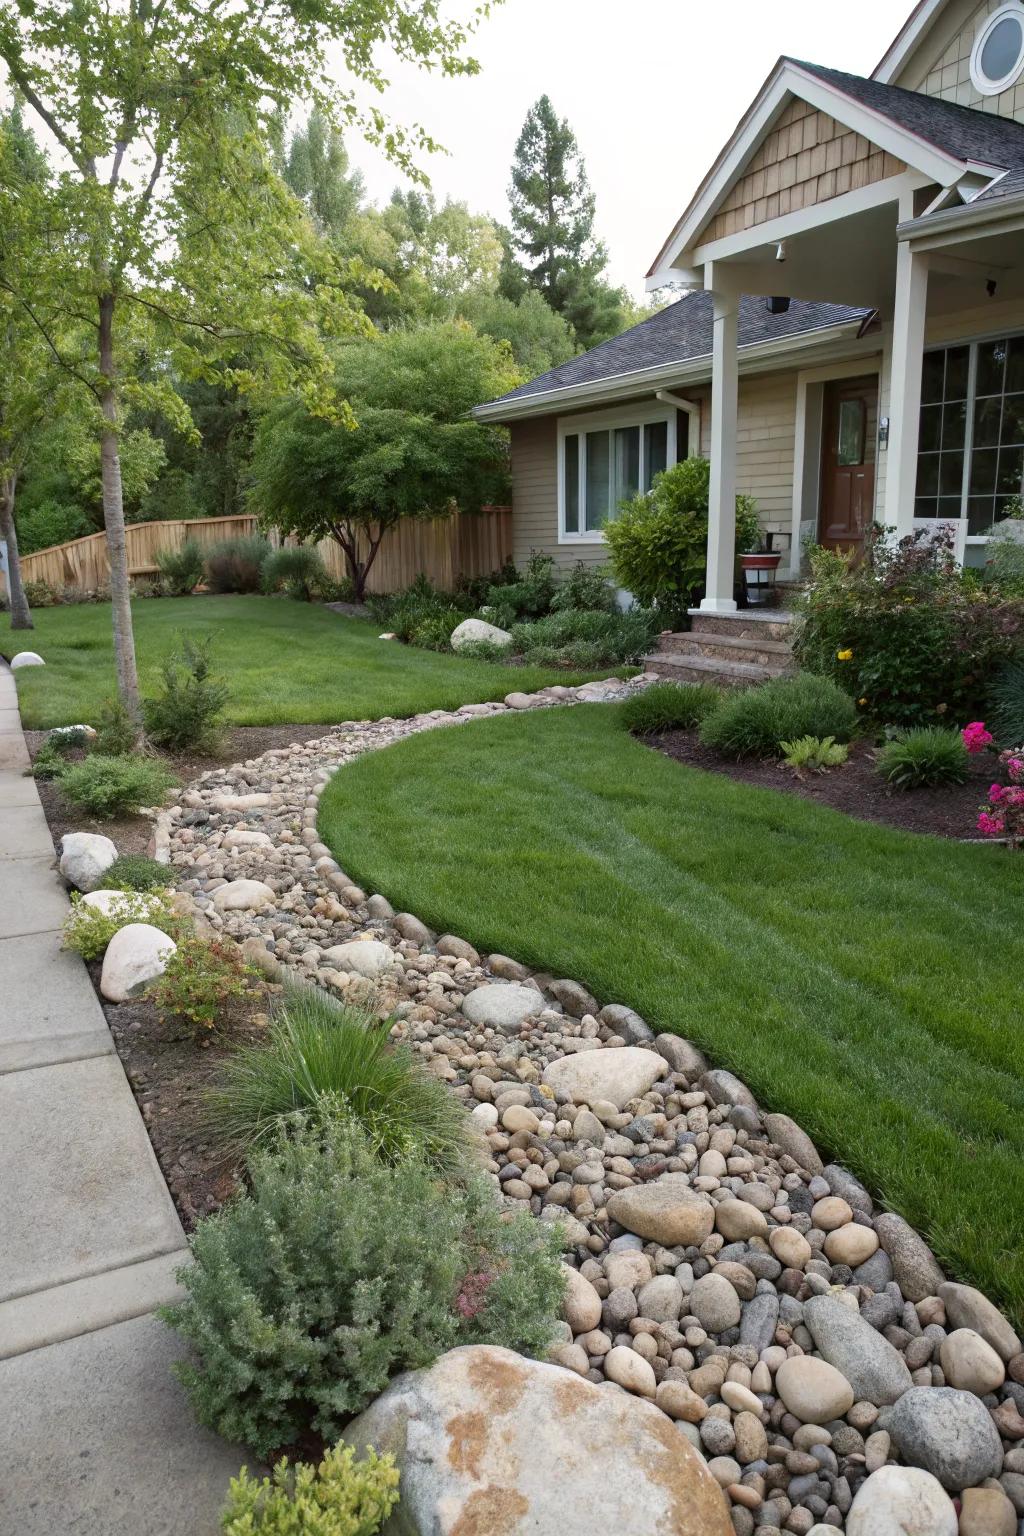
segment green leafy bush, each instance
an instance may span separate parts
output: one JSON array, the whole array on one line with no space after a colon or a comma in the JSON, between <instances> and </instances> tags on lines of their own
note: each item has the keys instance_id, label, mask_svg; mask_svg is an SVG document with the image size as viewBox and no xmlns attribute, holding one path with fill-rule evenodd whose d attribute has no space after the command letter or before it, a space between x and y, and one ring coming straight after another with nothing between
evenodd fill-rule
<instances>
[{"instance_id":1,"label":"green leafy bush","mask_svg":"<svg viewBox=\"0 0 1024 1536\"><path fill-rule=\"evenodd\" d=\"M30 580L23 583L24 593L30 608L37 609L60 605L62 600L60 595L50 583L44 580Z\"/></svg>"},{"instance_id":2,"label":"green leafy bush","mask_svg":"<svg viewBox=\"0 0 1024 1536\"><path fill-rule=\"evenodd\" d=\"M171 872L167 866L143 855L125 854L118 856L105 872L103 878L104 889L145 892L164 889L168 884Z\"/></svg>"},{"instance_id":3,"label":"green leafy bush","mask_svg":"<svg viewBox=\"0 0 1024 1536\"><path fill-rule=\"evenodd\" d=\"M998 740L1005 746L1018 746L1024 743L1024 656L1018 654L1005 663L998 671L991 687L993 706L993 727Z\"/></svg>"},{"instance_id":4,"label":"green leafy bush","mask_svg":"<svg viewBox=\"0 0 1024 1536\"><path fill-rule=\"evenodd\" d=\"M368 605L375 620L406 642L411 642L417 630L435 620L447 620L453 612L459 612L458 622L470 612L469 600L465 596L459 598L435 590L429 580L421 573L405 592L392 597L370 597ZM436 628L429 633L436 635Z\"/></svg>"},{"instance_id":5,"label":"green leafy bush","mask_svg":"<svg viewBox=\"0 0 1024 1536\"><path fill-rule=\"evenodd\" d=\"M410 643L419 647L444 652L450 648L451 636L457 626L465 619L466 615L457 609L447 608L424 617L412 627L409 636Z\"/></svg>"},{"instance_id":6,"label":"green leafy bush","mask_svg":"<svg viewBox=\"0 0 1024 1536\"><path fill-rule=\"evenodd\" d=\"M46 499L31 509L16 516L19 550L23 556L83 537L96 531L85 512L79 506Z\"/></svg>"},{"instance_id":7,"label":"green leafy bush","mask_svg":"<svg viewBox=\"0 0 1024 1536\"><path fill-rule=\"evenodd\" d=\"M161 665L162 689L156 696L144 701L143 711L147 734L155 744L172 751L194 750L210 753L216 752L222 738L222 711L228 697L228 687L212 675L208 643L185 639L180 652L166 658Z\"/></svg>"},{"instance_id":8,"label":"green leafy bush","mask_svg":"<svg viewBox=\"0 0 1024 1536\"><path fill-rule=\"evenodd\" d=\"M63 947L78 953L86 962L100 958L116 932L128 924L142 922L158 928L177 941L183 930L183 920L172 909L167 899L160 894L125 891L106 914L73 892L71 910L63 925L62 936Z\"/></svg>"},{"instance_id":9,"label":"green leafy bush","mask_svg":"<svg viewBox=\"0 0 1024 1536\"><path fill-rule=\"evenodd\" d=\"M809 734L791 741L782 741L780 745L784 765L792 769L797 778L805 778L809 772L823 773L830 768L842 765L848 759L848 746L836 742L832 736L821 738Z\"/></svg>"},{"instance_id":10,"label":"green leafy bush","mask_svg":"<svg viewBox=\"0 0 1024 1536\"><path fill-rule=\"evenodd\" d=\"M1020 518L1016 517L997 526L986 547L986 562L983 572L983 579L986 586L994 589L1005 598L1024 598L1024 541L1020 536L1022 530Z\"/></svg>"},{"instance_id":11,"label":"green leafy bush","mask_svg":"<svg viewBox=\"0 0 1024 1536\"><path fill-rule=\"evenodd\" d=\"M239 946L228 939L207 939L191 933L182 939L176 951L169 959L162 974L147 991L147 996L163 1013L188 1020L201 1029L211 1030L216 1027L219 1013L231 999L244 996L258 975L245 961Z\"/></svg>"},{"instance_id":12,"label":"green leafy bush","mask_svg":"<svg viewBox=\"0 0 1024 1536\"><path fill-rule=\"evenodd\" d=\"M158 550L155 558L160 574L160 584L163 591L170 596L180 597L190 595L203 579L205 566L204 555L200 545L194 540L188 539L177 549Z\"/></svg>"},{"instance_id":13,"label":"green leafy bush","mask_svg":"<svg viewBox=\"0 0 1024 1536\"><path fill-rule=\"evenodd\" d=\"M712 684L681 684L662 682L653 684L629 699L621 707L621 721L625 728L635 735L646 736L677 729L688 729L700 723L718 704L721 698L721 691Z\"/></svg>"},{"instance_id":14,"label":"green leafy bush","mask_svg":"<svg viewBox=\"0 0 1024 1536\"><path fill-rule=\"evenodd\" d=\"M227 1507L221 1519L222 1536L374 1536L398 1501L399 1474L390 1455L378 1456L372 1446L358 1463L352 1446L339 1445L326 1451L318 1466L300 1462L291 1470L286 1457L275 1466L272 1478L253 1479L245 1466L231 1482Z\"/></svg>"},{"instance_id":15,"label":"green leafy bush","mask_svg":"<svg viewBox=\"0 0 1024 1536\"><path fill-rule=\"evenodd\" d=\"M192 1243L193 1264L179 1273L188 1298L162 1314L194 1348L199 1359L176 1367L199 1421L262 1455L293 1442L310 1427L329 1441L402 1370L423 1367L455 1345L486 1342L537 1355L549 1349L564 1289L558 1258L559 1237L527 1214L506 1217L484 1178L448 1185L414 1159L386 1167L352 1122L321 1122L306 1128L299 1117L273 1149L255 1152L249 1161L249 1190L197 1226Z\"/></svg>"},{"instance_id":16,"label":"green leafy bush","mask_svg":"<svg viewBox=\"0 0 1024 1536\"><path fill-rule=\"evenodd\" d=\"M604 527L614 579L645 606L658 605L664 619L674 625L685 622L685 613L701 594L705 583L710 469L709 461L697 457L685 459L655 477L651 491L631 498ZM755 503L752 497L739 494L736 501L736 549L738 554L755 548L760 536Z\"/></svg>"},{"instance_id":17,"label":"green leafy bush","mask_svg":"<svg viewBox=\"0 0 1024 1536\"><path fill-rule=\"evenodd\" d=\"M842 689L828 679L805 673L790 678L779 678L749 689L726 693L712 712L703 719L700 730L700 741L722 755L737 759L747 756L772 757L779 753L782 742L806 735L821 737L828 735L839 741L849 740L857 725L856 707Z\"/></svg>"},{"instance_id":18,"label":"green leafy bush","mask_svg":"<svg viewBox=\"0 0 1024 1536\"><path fill-rule=\"evenodd\" d=\"M636 608L626 612L590 611L567 609L527 624L517 623L511 628L513 653L535 665L596 666L621 664L637 660L648 651L658 626L657 617L652 612Z\"/></svg>"},{"instance_id":19,"label":"green leafy bush","mask_svg":"<svg viewBox=\"0 0 1024 1536\"><path fill-rule=\"evenodd\" d=\"M902 726L950 718L966 720L985 717L990 678L1024 636L1024 600L1004 597L995 587L985 587L956 564L951 539L944 531L934 538L919 532L890 547L882 530L874 530L867 540L864 561L853 567L830 551L812 551L810 585L796 603L800 618L794 639L794 650L802 667L833 679L877 722Z\"/></svg>"},{"instance_id":20,"label":"green leafy bush","mask_svg":"<svg viewBox=\"0 0 1024 1536\"><path fill-rule=\"evenodd\" d=\"M41 744L32 763L29 773L35 778L41 780L52 780L58 778L68 766L67 749L60 744L60 739L49 735Z\"/></svg>"},{"instance_id":21,"label":"green leafy bush","mask_svg":"<svg viewBox=\"0 0 1024 1536\"><path fill-rule=\"evenodd\" d=\"M884 745L876 755L877 770L892 787L905 790L966 783L969 770L969 756L959 731L941 726L922 726L908 729Z\"/></svg>"},{"instance_id":22,"label":"green leafy bush","mask_svg":"<svg viewBox=\"0 0 1024 1536\"><path fill-rule=\"evenodd\" d=\"M525 571L517 582L496 584L487 593L487 605L514 619L536 618L548 614L551 610L558 583L553 557L538 551L531 551Z\"/></svg>"},{"instance_id":23,"label":"green leafy bush","mask_svg":"<svg viewBox=\"0 0 1024 1536\"><path fill-rule=\"evenodd\" d=\"M178 782L162 763L150 758L136 757L113 757L94 752L81 761L67 766L60 776L61 793L74 805L87 814L99 818L108 818L137 812L142 806L161 805L168 789Z\"/></svg>"},{"instance_id":24,"label":"green leafy bush","mask_svg":"<svg viewBox=\"0 0 1024 1536\"><path fill-rule=\"evenodd\" d=\"M329 580L326 568L317 548L312 545L300 545L292 547L284 547L271 551L263 566L263 589L271 594L282 589L293 599L308 602L321 592Z\"/></svg>"},{"instance_id":25,"label":"green leafy bush","mask_svg":"<svg viewBox=\"0 0 1024 1536\"><path fill-rule=\"evenodd\" d=\"M206 583L215 593L255 593L261 591L264 565L271 552L269 542L258 534L221 541L211 549L206 557L205 565Z\"/></svg>"},{"instance_id":26,"label":"green leafy bush","mask_svg":"<svg viewBox=\"0 0 1024 1536\"><path fill-rule=\"evenodd\" d=\"M578 561L570 572L558 585L551 600L551 611L556 612L571 609L594 611L618 612L618 605L615 587L609 578L607 565L588 566Z\"/></svg>"},{"instance_id":27,"label":"green leafy bush","mask_svg":"<svg viewBox=\"0 0 1024 1536\"><path fill-rule=\"evenodd\" d=\"M135 750L140 735L139 726L119 697L104 701L98 715L96 728L97 733L93 746L94 751L103 757L130 757Z\"/></svg>"},{"instance_id":28,"label":"green leafy bush","mask_svg":"<svg viewBox=\"0 0 1024 1536\"><path fill-rule=\"evenodd\" d=\"M469 1146L466 1113L445 1085L429 1074L406 1048L389 1044L389 1025L380 1023L370 1014L342 1004L318 988L290 986L275 1013L267 1043L238 1050L222 1067L219 1080L210 1093L208 1117L216 1136L234 1148L244 1148L276 1133L284 1116L299 1110L317 1115L350 1117L359 1124L378 1156L391 1163L412 1155L443 1172L455 1173L465 1166Z\"/></svg>"}]
</instances>

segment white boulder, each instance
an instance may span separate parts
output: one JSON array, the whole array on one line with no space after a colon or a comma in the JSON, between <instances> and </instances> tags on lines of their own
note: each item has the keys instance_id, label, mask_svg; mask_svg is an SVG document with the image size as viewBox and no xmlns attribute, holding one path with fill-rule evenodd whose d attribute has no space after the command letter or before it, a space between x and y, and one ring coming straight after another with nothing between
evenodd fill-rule
<instances>
[{"instance_id":1,"label":"white boulder","mask_svg":"<svg viewBox=\"0 0 1024 1536\"><path fill-rule=\"evenodd\" d=\"M100 834L82 832L65 834L61 843L60 872L69 883L84 893L99 887L106 871L118 856L116 846L110 838Z\"/></svg>"},{"instance_id":2,"label":"white boulder","mask_svg":"<svg viewBox=\"0 0 1024 1536\"><path fill-rule=\"evenodd\" d=\"M9 663L12 671L30 667L42 666L46 665L43 659L37 652L27 650L16 653Z\"/></svg>"},{"instance_id":3,"label":"white boulder","mask_svg":"<svg viewBox=\"0 0 1024 1536\"><path fill-rule=\"evenodd\" d=\"M627 1102L643 1095L667 1070L664 1058L656 1052L628 1046L579 1053L554 1060L543 1070L542 1081L557 1093L566 1091L574 1101L591 1104L598 1100L612 1103L619 1112Z\"/></svg>"},{"instance_id":4,"label":"white boulder","mask_svg":"<svg viewBox=\"0 0 1024 1536\"><path fill-rule=\"evenodd\" d=\"M323 963L338 970L350 973L371 980L386 974L394 968L397 962L397 956L390 946L379 940L368 939L351 941L329 948L323 952Z\"/></svg>"},{"instance_id":5,"label":"white boulder","mask_svg":"<svg viewBox=\"0 0 1024 1536\"><path fill-rule=\"evenodd\" d=\"M173 939L159 929L145 923L130 923L115 934L107 947L101 972L100 989L103 996L111 1002L122 1002L139 995L164 972L168 960L177 947Z\"/></svg>"},{"instance_id":6,"label":"white boulder","mask_svg":"<svg viewBox=\"0 0 1024 1536\"><path fill-rule=\"evenodd\" d=\"M540 1013L545 1005L543 996L537 989L512 983L487 983L467 994L462 1005L462 1012L470 1022L485 1027L489 1026L507 1032L516 1032L524 1022Z\"/></svg>"},{"instance_id":7,"label":"white boulder","mask_svg":"<svg viewBox=\"0 0 1024 1536\"><path fill-rule=\"evenodd\" d=\"M950 1497L930 1473L916 1468L888 1465L875 1471L862 1484L851 1507L846 1526L847 1536L957 1536L958 1520Z\"/></svg>"},{"instance_id":8,"label":"white boulder","mask_svg":"<svg viewBox=\"0 0 1024 1536\"><path fill-rule=\"evenodd\" d=\"M506 648L512 644L512 635L504 629L477 618L467 618L456 627L451 636L452 650L459 651L469 644L485 642Z\"/></svg>"},{"instance_id":9,"label":"white boulder","mask_svg":"<svg viewBox=\"0 0 1024 1536\"><path fill-rule=\"evenodd\" d=\"M273 903L276 899L275 892L264 882L251 879L237 879L217 888L213 894L213 904L219 912L245 910L253 910Z\"/></svg>"}]
</instances>

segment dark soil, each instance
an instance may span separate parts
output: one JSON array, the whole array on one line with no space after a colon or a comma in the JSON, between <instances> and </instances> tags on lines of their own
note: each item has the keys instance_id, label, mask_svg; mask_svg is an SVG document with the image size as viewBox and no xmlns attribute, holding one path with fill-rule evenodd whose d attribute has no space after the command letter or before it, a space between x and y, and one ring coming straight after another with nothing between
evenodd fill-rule
<instances>
[{"instance_id":1,"label":"dark soil","mask_svg":"<svg viewBox=\"0 0 1024 1536\"><path fill-rule=\"evenodd\" d=\"M794 794L862 820L879 823L914 832L959 840L977 839L977 815L993 779L992 760L984 753L971 758L968 781L964 785L906 791L890 790L875 770L873 745L863 740L852 743L847 764L820 774L812 774L802 781L780 762L751 759L731 763L701 744L694 730L669 732L649 739L648 744L677 761L745 783Z\"/></svg>"}]
</instances>

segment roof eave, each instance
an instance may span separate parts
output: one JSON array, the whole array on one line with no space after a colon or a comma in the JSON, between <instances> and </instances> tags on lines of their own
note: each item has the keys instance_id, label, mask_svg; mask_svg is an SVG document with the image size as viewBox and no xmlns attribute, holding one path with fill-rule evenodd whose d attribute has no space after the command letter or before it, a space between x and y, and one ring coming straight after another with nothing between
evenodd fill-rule
<instances>
[{"instance_id":1,"label":"roof eave","mask_svg":"<svg viewBox=\"0 0 1024 1536\"><path fill-rule=\"evenodd\" d=\"M940 210L917 219L904 221L897 226L897 239L909 239L942 231L995 223L1005 219L1019 219L1024 211L1024 192L987 200L975 201Z\"/></svg>"}]
</instances>

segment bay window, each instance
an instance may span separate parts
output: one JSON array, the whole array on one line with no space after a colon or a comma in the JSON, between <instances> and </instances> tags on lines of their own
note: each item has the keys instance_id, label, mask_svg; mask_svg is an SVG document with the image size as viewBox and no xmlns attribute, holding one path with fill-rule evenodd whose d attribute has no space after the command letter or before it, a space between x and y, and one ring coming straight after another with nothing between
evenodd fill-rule
<instances>
[{"instance_id":1,"label":"bay window","mask_svg":"<svg viewBox=\"0 0 1024 1536\"><path fill-rule=\"evenodd\" d=\"M558 468L559 540L600 542L604 523L616 516L621 503L641 491L649 490L655 476L677 460L676 410L662 406L564 419L559 422Z\"/></svg>"}]
</instances>

